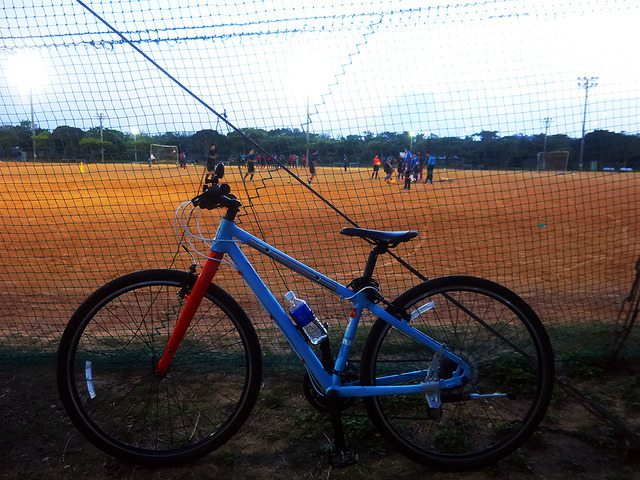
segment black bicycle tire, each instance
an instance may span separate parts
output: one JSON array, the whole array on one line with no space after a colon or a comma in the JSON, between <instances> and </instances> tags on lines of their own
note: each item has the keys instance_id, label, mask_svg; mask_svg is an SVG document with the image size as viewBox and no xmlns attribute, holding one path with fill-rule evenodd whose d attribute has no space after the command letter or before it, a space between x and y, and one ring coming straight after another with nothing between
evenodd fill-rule
<instances>
[{"instance_id":1,"label":"black bicycle tire","mask_svg":"<svg viewBox=\"0 0 640 480\"><path fill-rule=\"evenodd\" d=\"M184 272L165 269L139 271L117 278L97 290L82 303L70 320L62 336L58 351L57 372L57 381L60 397L69 417L78 430L93 444L110 455L123 460L145 466L168 466L180 464L199 458L218 448L232 437L245 422L257 399L262 379L262 356L258 337L252 324L244 311L232 297L218 286L211 284L204 297L221 312L221 318L230 320L229 335L237 337L240 344L239 362L247 362L238 368L245 380L240 379L235 407L229 407L228 419L221 421L218 429L202 436L197 442L168 448L157 449L133 445L113 436L114 432L107 432L88 411L86 394L81 396L76 385L76 359L78 345L97 314L111 305L116 308L116 302L123 295L137 291L137 287L166 287L176 293L194 279ZM171 390L182 397L184 389L192 388L195 396L196 387L203 388L204 380L195 379L192 372L180 371L181 378L189 379L188 386L178 384L176 360L180 355L182 349L186 357L189 347L181 345L166 377L170 379L163 389L157 387L158 395ZM148 364L148 374L141 377L138 382L152 384L153 363L157 361L157 356ZM214 356L211 352L191 347L191 358L206 358L205 355ZM206 331L203 324L203 332L199 338L204 339L206 335L213 335L214 327ZM158 352L166 347L166 338L158 341ZM139 334L143 342L153 343L154 333L150 333L150 340ZM178 410L177 415L183 423L185 412ZM198 418L208 418L206 413L198 411ZM142 332L142 325L149 322L143 319L137 332ZM208 367L209 359L197 363ZM199 375L214 375L205 371L197 371ZM165 331L172 330L172 326L164 326ZM199 428L196 420L193 433ZM192 332L197 332L192 324ZM132 339L127 346L133 343Z\"/></svg>"},{"instance_id":2,"label":"black bicycle tire","mask_svg":"<svg viewBox=\"0 0 640 480\"><path fill-rule=\"evenodd\" d=\"M528 334L537 367L531 369L537 376L535 383L535 392L528 410L514 430L495 443L477 451L452 453L435 451L435 447L416 444L417 440L405 438L385 412L382 402L390 402L382 397L369 397L364 399L365 406L372 421L379 431L398 451L416 462L445 470L465 470L479 468L493 463L509 455L522 445L534 432L542 420L551 399L554 379L554 361L552 349L548 336L539 318L527 303L513 292L498 284L481 278L465 276L449 276L427 281L410 289L395 300L392 305L403 309L415 303L417 299L430 299L442 294L452 293L459 290L485 296L498 301L516 315ZM389 332L398 332L382 319L378 319L372 328L363 348L361 367L361 379L364 385L374 385L378 358L381 349ZM426 403L426 399L413 396L419 401ZM440 427L424 426L435 430ZM457 345L449 345L454 351ZM449 406L443 404L443 410ZM403 419L397 422L409 422ZM421 436L415 433L415 438Z\"/></svg>"}]
</instances>

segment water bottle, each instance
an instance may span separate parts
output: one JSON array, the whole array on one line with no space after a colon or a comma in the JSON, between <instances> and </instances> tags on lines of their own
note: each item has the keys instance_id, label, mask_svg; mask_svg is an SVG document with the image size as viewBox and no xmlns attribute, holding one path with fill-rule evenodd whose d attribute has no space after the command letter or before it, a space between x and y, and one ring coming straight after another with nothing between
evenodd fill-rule
<instances>
[{"instance_id":1,"label":"water bottle","mask_svg":"<svg viewBox=\"0 0 640 480\"><path fill-rule=\"evenodd\" d=\"M327 329L319 322L314 313L305 301L296 297L293 291L289 291L284 297L291 302L289 313L298 325L306 334L310 342L314 345L318 344L327 337Z\"/></svg>"}]
</instances>

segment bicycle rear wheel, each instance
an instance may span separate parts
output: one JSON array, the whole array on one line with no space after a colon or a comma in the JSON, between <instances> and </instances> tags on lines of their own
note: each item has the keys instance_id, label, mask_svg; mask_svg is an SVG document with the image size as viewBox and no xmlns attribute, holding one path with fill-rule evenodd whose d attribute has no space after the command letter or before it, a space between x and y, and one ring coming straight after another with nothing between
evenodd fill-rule
<instances>
[{"instance_id":1,"label":"bicycle rear wheel","mask_svg":"<svg viewBox=\"0 0 640 480\"><path fill-rule=\"evenodd\" d=\"M531 308L517 295L504 287L484 279L464 276L455 276L435 279L416 286L397 298L394 304L410 313L432 301L433 308L427 309L411 322L414 327L442 343L471 367L469 382L464 386L441 391L442 406L440 410L430 409L424 394L369 397L364 399L369 416L384 437L402 453L417 462L443 469L458 470L476 468L492 463L510 454L525 442L538 426L548 406L552 393L554 374L554 361L550 342L542 324ZM364 347L361 366L361 380L368 385L376 385L376 377L425 370L431 365L435 352L379 318L374 325ZM453 375L456 366L444 362L439 371L439 379L447 379ZM497 392L509 395L471 399L469 394L493 394Z\"/></svg>"},{"instance_id":2,"label":"bicycle rear wheel","mask_svg":"<svg viewBox=\"0 0 640 480\"><path fill-rule=\"evenodd\" d=\"M186 273L170 270L147 270L120 277L97 290L76 311L63 334L58 353L57 378L59 393L69 417L84 436L102 450L118 458L143 465L162 466L178 464L206 455L227 441L243 424L256 401L261 381L262 367L261 351L256 332L242 308L223 289L211 284L165 376L159 379L154 372L184 304L183 286L195 280Z\"/></svg>"}]
</instances>

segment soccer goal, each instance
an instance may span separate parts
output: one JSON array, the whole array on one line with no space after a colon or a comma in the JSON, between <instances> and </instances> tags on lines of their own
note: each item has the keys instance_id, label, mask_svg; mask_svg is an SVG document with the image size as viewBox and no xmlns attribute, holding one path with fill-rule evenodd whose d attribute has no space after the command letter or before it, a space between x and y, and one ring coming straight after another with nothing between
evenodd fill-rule
<instances>
[{"instance_id":1,"label":"soccer goal","mask_svg":"<svg viewBox=\"0 0 640 480\"><path fill-rule=\"evenodd\" d=\"M151 144L149 158L154 160L158 163L170 164L171 163L178 164L178 147L171 145Z\"/></svg>"},{"instance_id":2,"label":"soccer goal","mask_svg":"<svg viewBox=\"0 0 640 480\"><path fill-rule=\"evenodd\" d=\"M551 151L549 152L539 152L537 158L537 168L539 172L548 171L555 171L564 172L567 170L569 155L569 151Z\"/></svg>"}]
</instances>

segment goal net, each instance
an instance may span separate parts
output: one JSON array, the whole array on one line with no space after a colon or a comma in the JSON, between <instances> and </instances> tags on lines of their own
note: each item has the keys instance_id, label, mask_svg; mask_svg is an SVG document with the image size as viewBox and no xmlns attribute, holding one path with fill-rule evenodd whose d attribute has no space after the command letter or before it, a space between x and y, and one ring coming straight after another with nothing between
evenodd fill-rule
<instances>
[{"instance_id":1,"label":"goal net","mask_svg":"<svg viewBox=\"0 0 640 480\"><path fill-rule=\"evenodd\" d=\"M548 152L539 152L537 159L537 167L538 171L558 171L565 172L567 168L569 156L569 151L552 151Z\"/></svg>"},{"instance_id":2,"label":"goal net","mask_svg":"<svg viewBox=\"0 0 640 480\"><path fill-rule=\"evenodd\" d=\"M173 145L151 144L150 147L150 153L149 158L154 159L158 163L165 163L163 164L173 163L178 164L178 147Z\"/></svg>"}]
</instances>

